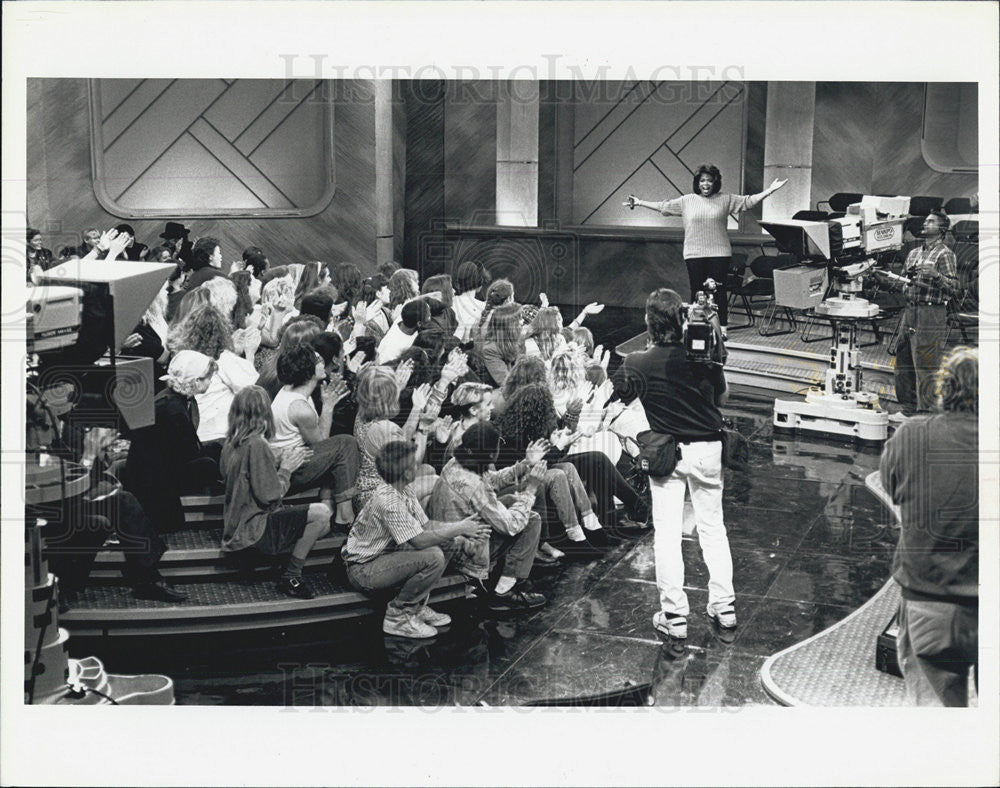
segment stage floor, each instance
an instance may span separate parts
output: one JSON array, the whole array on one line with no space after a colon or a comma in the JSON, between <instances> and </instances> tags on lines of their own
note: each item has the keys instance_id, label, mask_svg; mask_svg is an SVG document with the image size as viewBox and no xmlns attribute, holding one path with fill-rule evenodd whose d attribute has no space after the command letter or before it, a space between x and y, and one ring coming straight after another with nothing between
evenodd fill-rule
<instances>
[{"instance_id":1,"label":"stage floor","mask_svg":"<svg viewBox=\"0 0 1000 788\"><path fill-rule=\"evenodd\" d=\"M691 613L687 645L677 650L661 644L650 624L657 605L651 537L621 545L598 562L568 566L533 580L536 589L550 597L551 605L528 618L486 621L476 617L467 601L441 604L455 619L453 626L434 641L412 641L383 635L376 617L267 634L195 636L171 640L169 647L111 646L107 641L75 637L70 640L71 656L97 654L115 672L160 671L174 677L178 704L272 705L297 707L371 705L513 705L621 692L629 703L646 688L657 706L732 706L773 704L760 685L759 672L766 657L825 629L867 601L887 580L895 538L890 516L864 485L866 475L878 467L878 451L818 438L773 438L771 428L771 398L739 388L725 410L751 439L752 471L726 480L725 513L732 550L740 627L725 643L704 617L707 578L696 541L686 537L684 548Z\"/></svg>"}]
</instances>

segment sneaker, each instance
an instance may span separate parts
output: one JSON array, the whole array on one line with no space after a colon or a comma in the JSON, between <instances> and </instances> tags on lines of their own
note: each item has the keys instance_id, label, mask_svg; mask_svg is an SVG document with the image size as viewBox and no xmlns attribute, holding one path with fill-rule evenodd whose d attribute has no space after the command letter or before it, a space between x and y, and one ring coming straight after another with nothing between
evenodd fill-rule
<instances>
[{"instance_id":1,"label":"sneaker","mask_svg":"<svg viewBox=\"0 0 1000 788\"><path fill-rule=\"evenodd\" d=\"M622 540L613 534L609 533L607 529L601 528L594 530L586 530L585 534L588 542L600 549L609 549L620 544Z\"/></svg>"},{"instance_id":2,"label":"sneaker","mask_svg":"<svg viewBox=\"0 0 1000 788\"><path fill-rule=\"evenodd\" d=\"M302 599L311 599L315 598L315 593L309 585L300 577L281 577L278 581L276 585L277 590L289 596Z\"/></svg>"},{"instance_id":3,"label":"sneaker","mask_svg":"<svg viewBox=\"0 0 1000 788\"><path fill-rule=\"evenodd\" d=\"M618 537L625 539L636 539L653 532L653 527L651 521L637 522L632 520L627 517L623 517L615 527L615 532Z\"/></svg>"},{"instance_id":4,"label":"sneaker","mask_svg":"<svg viewBox=\"0 0 1000 788\"><path fill-rule=\"evenodd\" d=\"M420 620L417 614L400 614L392 615L387 613L383 621L383 630L385 634L402 637L419 639L435 637L438 633L435 627Z\"/></svg>"},{"instance_id":5,"label":"sneaker","mask_svg":"<svg viewBox=\"0 0 1000 788\"><path fill-rule=\"evenodd\" d=\"M438 628L445 627L451 624L452 619L449 615L434 610L425 604L417 615L420 621L433 627Z\"/></svg>"},{"instance_id":6,"label":"sneaker","mask_svg":"<svg viewBox=\"0 0 1000 788\"><path fill-rule=\"evenodd\" d=\"M673 615L660 611L653 616L653 625L657 632L669 638L678 639L687 639L687 621L685 616Z\"/></svg>"},{"instance_id":7,"label":"sneaker","mask_svg":"<svg viewBox=\"0 0 1000 788\"><path fill-rule=\"evenodd\" d=\"M564 537L552 540L560 551L564 552L566 560L591 560L600 558L604 556L605 551L592 543L587 539L577 542Z\"/></svg>"},{"instance_id":8,"label":"sneaker","mask_svg":"<svg viewBox=\"0 0 1000 788\"><path fill-rule=\"evenodd\" d=\"M735 629L737 625L736 613L733 605L725 605L720 608L716 608L710 605L706 609L709 619L716 623L721 629Z\"/></svg>"},{"instance_id":9,"label":"sneaker","mask_svg":"<svg viewBox=\"0 0 1000 788\"><path fill-rule=\"evenodd\" d=\"M493 593L487 603L490 611L496 613L515 613L526 612L544 607L547 602L546 598L541 594L527 591L516 585L513 589L504 594Z\"/></svg>"}]
</instances>

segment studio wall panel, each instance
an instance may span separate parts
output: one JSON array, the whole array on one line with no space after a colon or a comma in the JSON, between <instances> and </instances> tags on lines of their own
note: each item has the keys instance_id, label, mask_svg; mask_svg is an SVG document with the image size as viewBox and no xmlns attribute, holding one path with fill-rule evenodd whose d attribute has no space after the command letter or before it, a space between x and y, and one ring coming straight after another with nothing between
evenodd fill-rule
<instances>
[{"instance_id":1,"label":"studio wall panel","mask_svg":"<svg viewBox=\"0 0 1000 788\"><path fill-rule=\"evenodd\" d=\"M337 187L327 205L316 216L279 218L220 216L183 219L194 237L209 235L220 239L225 263L238 258L243 248L252 245L263 247L274 265L319 258L329 262L354 261L365 271L375 268L374 169L374 106L370 82L346 81L330 84L337 126L332 152L337 164ZM83 231L89 227L108 228L127 218L102 206L95 195L91 166L91 138L88 81L81 79L28 79L27 157L28 220L43 232L47 248L81 243ZM178 215L144 219L128 219L140 241L156 246L165 221L181 217L183 205L178 204ZM128 92L123 85L117 94L109 93L107 100L126 99Z\"/></svg>"}]
</instances>

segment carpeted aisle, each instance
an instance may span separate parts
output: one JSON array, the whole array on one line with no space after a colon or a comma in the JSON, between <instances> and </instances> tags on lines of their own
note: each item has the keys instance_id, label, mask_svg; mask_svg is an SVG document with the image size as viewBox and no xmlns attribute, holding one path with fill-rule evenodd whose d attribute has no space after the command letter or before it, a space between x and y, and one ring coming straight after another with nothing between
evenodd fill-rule
<instances>
[{"instance_id":1,"label":"carpeted aisle","mask_svg":"<svg viewBox=\"0 0 1000 788\"><path fill-rule=\"evenodd\" d=\"M875 644L878 634L882 632L898 607L901 589L890 579L867 603L846 618L826 630L767 659L761 669L761 680L766 691L778 702L790 706L906 706L903 680L875 669Z\"/></svg>"}]
</instances>

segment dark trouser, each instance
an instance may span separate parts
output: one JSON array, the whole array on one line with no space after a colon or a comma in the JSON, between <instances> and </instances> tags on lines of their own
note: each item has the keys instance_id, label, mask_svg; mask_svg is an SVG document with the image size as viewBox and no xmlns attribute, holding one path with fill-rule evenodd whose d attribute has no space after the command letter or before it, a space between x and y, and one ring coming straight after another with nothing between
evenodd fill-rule
<instances>
[{"instance_id":1,"label":"dark trouser","mask_svg":"<svg viewBox=\"0 0 1000 788\"><path fill-rule=\"evenodd\" d=\"M311 458L298 468L292 475L289 493L295 493L318 486L332 491L335 504L350 500L354 495L354 485L359 466L359 454L356 440L350 435L336 435L309 446L313 453Z\"/></svg>"},{"instance_id":2,"label":"dark trouser","mask_svg":"<svg viewBox=\"0 0 1000 788\"><path fill-rule=\"evenodd\" d=\"M385 553L365 563L347 563L347 576L352 585L363 592L370 593L402 586L396 598L388 604L387 613L415 613L424 605L432 589L442 576L447 565L447 558L440 547L434 546L422 549L400 549Z\"/></svg>"},{"instance_id":3,"label":"dark trouser","mask_svg":"<svg viewBox=\"0 0 1000 788\"><path fill-rule=\"evenodd\" d=\"M638 501L636 492L628 483L604 452L586 452L566 456L563 460L575 466L587 489L594 494L597 504L595 511L602 524L607 524L614 511L614 497L618 497L630 512L635 509Z\"/></svg>"},{"instance_id":4,"label":"dark trouser","mask_svg":"<svg viewBox=\"0 0 1000 788\"><path fill-rule=\"evenodd\" d=\"M123 576L128 584L135 585L158 581L160 577L157 566L166 548L136 497L127 491L122 490L99 501L88 502L81 499L67 501L62 522L49 522L44 530L48 560L51 570L60 580L61 587L68 591L80 590L85 584L97 555L109 535L117 533L125 561ZM92 499L113 491L111 487L92 489L89 494Z\"/></svg>"},{"instance_id":5,"label":"dark trouser","mask_svg":"<svg viewBox=\"0 0 1000 788\"><path fill-rule=\"evenodd\" d=\"M970 668L975 668L976 687L978 691L978 606L960 605L946 602L909 600L904 598L900 601L897 644L897 654L904 678L908 700L916 705L929 706L963 707L968 705L968 677Z\"/></svg>"},{"instance_id":6,"label":"dark trouser","mask_svg":"<svg viewBox=\"0 0 1000 788\"><path fill-rule=\"evenodd\" d=\"M218 463L210 457L203 456L185 464L179 469L175 478L167 480L146 478L134 479L126 473L126 487L137 498L142 509L153 523L158 533L167 533L183 529L185 525L184 511L180 499L181 495L218 494L223 487Z\"/></svg>"},{"instance_id":7,"label":"dark trouser","mask_svg":"<svg viewBox=\"0 0 1000 788\"><path fill-rule=\"evenodd\" d=\"M923 305L907 306L901 323L895 358L895 390L897 400L906 414L932 412L935 404L935 376L941 361L947 329L947 309L945 305Z\"/></svg>"},{"instance_id":8,"label":"dark trouser","mask_svg":"<svg viewBox=\"0 0 1000 788\"><path fill-rule=\"evenodd\" d=\"M731 257L706 257L702 258L690 258L686 259L690 288L690 303L694 303L696 292L704 290L704 283L706 279L711 278L716 282L717 286L714 299L718 309L719 318L721 326L727 326L728 312L727 278L731 264Z\"/></svg>"}]
</instances>

